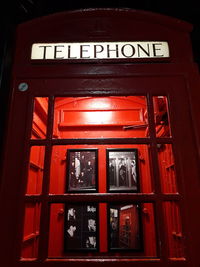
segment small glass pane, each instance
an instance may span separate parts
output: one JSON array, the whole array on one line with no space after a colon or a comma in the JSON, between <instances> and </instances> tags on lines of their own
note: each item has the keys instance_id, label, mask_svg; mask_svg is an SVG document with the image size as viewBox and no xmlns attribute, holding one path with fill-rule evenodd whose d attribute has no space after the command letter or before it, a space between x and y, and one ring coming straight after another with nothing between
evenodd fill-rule
<instances>
[{"instance_id":1,"label":"small glass pane","mask_svg":"<svg viewBox=\"0 0 200 267\"><path fill-rule=\"evenodd\" d=\"M140 209L139 205L132 204L128 204L126 205L111 205L109 209L109 219L110 225L109 242L109 246L110 250L143 250L143 244L141 228L141 218Z\"/></svg>"},{"instance_id":2,"label":"small glass pane","mask_svg":"<svg viewBox=\"0 0 200 267\"><path fill-rule=\"evenodd\" d=\"M55 98L54 121L54 130L53 134L54 138L121 138L129 138L148 137L147 103L145 96L130 96L124 97L120 96L112 97L66 97L59 97Z\"/></svg>"},{"instance_id":3,"label":"small glass pane","mask_svg":"<svg viewBox=\"0 0 200 267\"><path fill-rule=\"evenodd\" d=\"M157 256L156 237L156 232L155 227L156 221L154 213L154 205L151 203L142 203L141 206L142 221L143 239L143 245L144 255L148 257L155 257Z\"/></svg>"},{"instance_id":4,"label":"small glass pane","mask_svg":"<svg viewBox=\"0 0 200 267\"><path fill-rule=\"evenodd\" d=\"M156 240L155 229L154 210L153 203L143 203L139 204L129 203L126 204L115 204L109 205L109 229L108 244L110 251L118 251L122 253L130 253L128 255L139 255L145 257L157 257Z\"/></svg>"},{"instance_id":5,"label":"small glass pane","mask_svg":"<svg viewBox=\"0 0 200 267\"><path fill-rule=\"evenodd\" d=\"M29 164L28 175L28 180L26 194L41 194L42 190L42 185L44 170L44 161L45 147L43 146L32 146L30 152Z\"/></svg>"},{"instance_id":6,"label":"small glass pane","mask_svg":"<svg viewBox=\"0 0 200 267\"><path fill-rule=\"evenodd\" d=\"M51 164L50 175L50 194L63 194L69 191L66 187L72 186L69 188L71 192L76 192L78 185L79 187L79 192L84 192L88 191L95 192L104 193L108 192L108 188L109 170L109 165L106 159L106 154L108 149L125 150L137 150L138 177L132 177L135 178L137 183L132 186L137 186L138 192L143 192L148 193L152 192L152 184L150 171L150 167L149 146L147 145L75 145L57 145L52 148ZM93 159L93 167L94 165L92 183L92 190L88 188L80 187L81 184L78 178L78 175L74 177L76 179L75 182L79 181L74 189L74 184L69 185L72 181L72 177L69 177L69 170L73 170L70 167L70 160L68 156L68 151L74 151L74 149L77 151L94 151L93 153L95 157L95 165ZM97 165L99 170L95 171L96 167ZM129 174L130 178L131 178L131 173ZM80 169L78 173L80 174ZM98 157L96 156L98 153Z\"/></svg>"},{"instance_id":7,"label":"small glass pane","mask_svg":"<svg viewBox=\"0 0 200 267\"><path fill-rule=\"evenodd\" d=\"M184 249L184 240L185 238L182 231L182 227L181 223L180 212L178 203L171 201L169 202L164 202L163 205L165 217L166 229L166 236L168 243L168 257L172 259L180 258L184 258L185 254Z\"/></svg>"},{"instance_id":8,"label":"small glass pane","mask_svg":"<svg viewBox=\"0 0 200 267\"><path fill-rule=\"evenodd\" d=\"M49 239L48 258L65 258L77 256L91 257L95 256L108 256L121 257L122 255L130 257L152 257L157 258L157 253L155 227L154 208L152 203L139 203L141 204L130 203L116 204L98 203L99 204L89 203L80 204L74 203L69 204L61 203L50 204L50 224Z\"/></svg>"},{"instance_id":9,"label":"small glass pane","mask_svg":"<svg viewBox=\"0 0 200 267\"><path fill-rule=\"evenodd\" d=\"M107 177L108 191L113 192L138 192L139 190L139 177L138 168L139 170L138 161L138 150L136 149L107 149L107 161L108 173Z\"/></svg>"},{"instance_id":10,"label":"small glass pane","mask_svg":"<svg viewBox=\"0 0 200 267\"><path fill-rule=\"evenodd\" d=\"M87 253L94 252L98 250L98 206L92 203L82 204L78 204L52 204L51 207L50 228L49 247L49 257L63 257L67 255L67 253L72 252Z\"/></svg>"},{"instance_id":11,"label":"small glass pane","mask_svg":"<svg viewBox=\"0 0 200 267\"><path fill-rule=\"evenodd\" d=\"M25 212L24 227L24 231L22 244L22 248L21 255L22 259L31 258L37 258L38 256L38 247L39 237L40 211L40 204L38 203L27 203L25 207Z\"/></svg>"},{"instance_id":12,"label":"small glass pane","mask_svg":"<svg viewBox=\"0 0 200 267\"><path fill-rule=\"evenodd\" d=\"M157 146L158 156L158 160L160 173L162 192L165 193L177 193L176 176L175 168L175 164L172 146L171 144L158 144Z\"/></svg>"},{"instance_id":13,"label":"small glass pane","mask_svg":"<svg viewBox=\"0 0 200 267\"><path fill-rule=\"evenodd\" d=\"M93 192L97 191L97 175L98 169L97 165L98 159L98 151L93 149L70 149L69 151L68 149L67 166L67 181L68 179L67 187L67 191L70 192Z\"/></svg>"},{"instance_id":14,"label":"small glass pane","mask_svg":"<svg viewBox=\"0 0 200 267\"><path fill-rule=\"evenodd\" d=\"M32 128L31 139L44 139L46 138L47 124L48 104L48 98L46 97L36 97L34 100L33 120L32 124Z\"/></svg>"},{"instance_id":15,"label":"small glass pane","mask_svg":"<svg viewBox=\"0 0 200 267\"><path fill-rule=\"evenodd\" d=\"M156 129L156 137L160 138L161 137L170 137L171 135L170 119L169 116L168 100L166 96L155 96L153 97L154 113L154 117Z\"/></svg>"}]
</instances>

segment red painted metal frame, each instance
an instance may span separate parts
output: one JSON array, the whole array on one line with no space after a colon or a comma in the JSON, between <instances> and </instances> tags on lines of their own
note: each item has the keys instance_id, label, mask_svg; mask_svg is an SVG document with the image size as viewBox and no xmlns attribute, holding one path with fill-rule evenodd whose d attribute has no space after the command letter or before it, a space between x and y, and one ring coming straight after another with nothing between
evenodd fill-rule
<instances>
[{"instance_id":1,"label":"red painted metal frame","mask_svg":"<svg viewBox=\"0 0 200 267\"><path fill-rule=\"evenodd\" d=\"M120 267L133 265L140 266L158 266L169 267L199 266L199 250L200 244L199 233L200 217L198 213L200 197L199 164L199 156L197 146L199 144L200 128L196 123L199 119L197 114L199 114L199 79L196 67L192 62L191 48L188 33L191 29L190 25L161 16L138 11L102 10L91 10L87 12L74 12L67 14L55 15L49 18L39 19L20 26L18 31L13 80L13 92L11 103L4 161L4 165L0 204L2 218L0 222L1 249L0 251L1 265L6 267L35 266L84 266L99 265ZM119 201L151 202L155 204L155 211L158 253L159 258L137 258L133 259L108 257L55 259L48 259L49 211L49 203L85 201L110 201L114 202ZM61 144L86 144L92 144L149 144L152 158L152 172L154 179L155 192L150 194L138 193L133 195L125 194L101 194L49 195L50 171L50 165L52 145ZM61 139L52 140L53 124L53 108L54 96L109 96L111 95L148 95L148 107L150 131L150 138L109 139L85 139L81 140ZM171 51L170 63L164 63L160 61L155 64L134 64L119 62L115 64L102 61L91 64L42 63L32 64L29 59L30 47L33 42L64 41L60 38L72 41L84 41L86 37L90 40L117 40L130 38L130 33L135 38L144 39L165 38L169 43ZM165 237L165 219L162 205L163 201L176 201L180 203L181 217L183 225L183 232L188 237L185 241L186 247L186 259L168 259ZM40 239L38 261L20 261L21 245L23 230L24 206L25 202L41 202L41 208ZM162 194L157 159L157 143L172 143L174 147L179 194ZM42 191L42 195L25 197L27 168L30 145L45 145L46 149L44 166L45 172ZM29 140L32 124L33 98L38 96L49 96L49 102L47 136L46 140ZM152 95L165 95L169 97L172 138L156 138ZM98 31L98 27L87 31L90 27L92 21L98 24L105 20L103 31ZM19 82L28 82L29 90L25 92L18 91ZM125 26L120 29L126 28L125 32L120 31L118 20ZM68 29L77 21L76 28L73 32ZM63 28L69 30L63 37ZM52 36L52 24L55 31ZM114 26L110 29L111 21ZM133 20L136 27L132 27ZM37 31L40 24L40 33ZM66 23L67 27L62 27Z\"/></svg>"}]
</instances>

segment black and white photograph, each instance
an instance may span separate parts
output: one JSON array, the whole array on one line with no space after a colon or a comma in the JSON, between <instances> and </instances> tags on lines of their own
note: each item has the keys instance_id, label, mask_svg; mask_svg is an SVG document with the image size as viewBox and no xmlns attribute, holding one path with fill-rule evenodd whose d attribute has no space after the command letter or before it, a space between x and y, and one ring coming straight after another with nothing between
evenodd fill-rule
<instances>
[{"instance_id":1,"label":"black and white photograph","mask_svg":"<svg viewBox=\"0 0 200 267\"><path fill-rule=\"evenodd\" d=\"M109 235L108 239L109 243L108 246L110 250L134 250L141 251L143 246L142 237L141 227L140 212L140 206L136 204L130 204L118 205L114 204L109 206L109 216L108 220L110 225L109 226Z\"/></svg>"},{"instance_id":2,"label":"black and white photograph","mask_svg":"<svg viewBox=\"0 0 200 267\"><path fill-rule=\"evenodd\" d=\"M129 192L138 192L139 190L139 184L138 163L138 153L137 149L108 149L107 152L107 187L109 192L124 192L122 191Z\"/></svg>"},{"instance_id":3,"label":"black and white photograph","mask_svg":"<svg viewBox=\"0 0 200 267\"><path fill-rule=\"evenodd\" d=\"M66 205L65 211L64 238L64 245L65 251L90 250L97 251L98 247L97 239L98 229L98 223L97 219L98 209L97 205L89 204L81 205L83 204L76 204L72 205Z\"/></svg>"},{"instance_id":4,"label":"black and white photograph","mask_svg":"<svg viewBox=\"0 0 200 267\"><path fill-rule=\"evenodd\" d=\"M84 191L89 192L96 192L97 190L97 149L82 149L78 150L68 150L67 163L67 192L80 192Z\"/></svg>"}]
</instances>

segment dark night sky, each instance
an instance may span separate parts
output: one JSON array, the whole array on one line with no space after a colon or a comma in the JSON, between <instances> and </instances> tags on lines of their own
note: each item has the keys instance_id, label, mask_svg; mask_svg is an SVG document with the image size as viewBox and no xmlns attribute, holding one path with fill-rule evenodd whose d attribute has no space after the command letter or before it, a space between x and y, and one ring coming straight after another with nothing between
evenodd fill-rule
<instances>
[{"instance_id":1,"label":"dark night sky","mask_svg":"<svg viewBox=\"0 0 200 267\"><path fill-rule=\"evenodd\" d=\"M171 1L149 0L138 1L132 0L84 0L86 1L80 0L8 0L6 1L1 1L0 6L0 10L1 14L0 21L3 20L3 24L2 22L1 25L6 25L10 24L15 25L29 20L34 18L62 11L86 8L127 8L144 10L162 14L184 20L192 24L193 24L193 30L191 34L191 38L193 46L194 60L200 65L200 15L199 0L193 0L187 1L179 0ZM2 31L6 31L3 28Z\"/></svg>"}]
</instances>

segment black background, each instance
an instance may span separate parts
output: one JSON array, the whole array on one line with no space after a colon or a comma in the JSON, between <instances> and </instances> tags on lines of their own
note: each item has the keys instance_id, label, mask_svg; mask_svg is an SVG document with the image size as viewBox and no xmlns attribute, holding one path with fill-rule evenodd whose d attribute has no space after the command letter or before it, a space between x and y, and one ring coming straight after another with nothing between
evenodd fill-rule
<instances>
[{"instance_id":1,"label":"black background","mask_svg":"<svg viewBox=\"0 0 200 267\"><path fill-rule=\"evenodd\" d=\"M87 8L129 8L138 10L144 10L162 14L183 20L193 24L193 30L191 34L191 38L193 49L194 60L200 67L200 15L199 0L176 0L174 1L150 0L137 1L133 0L84 0L9 0L5 1L1 0L0 5L0 30L1 34L0 41L0 57L1 61L0 68L0 125L1 129L0 133L0 147L4 142L4 137L5 139L4 131L6 123L6 117L8 110L9 88L9 84L11 72L13 50L14 36L16 25L32 19L38 17L58 12L63 11Z\"/></svg>"}]
</instances>

